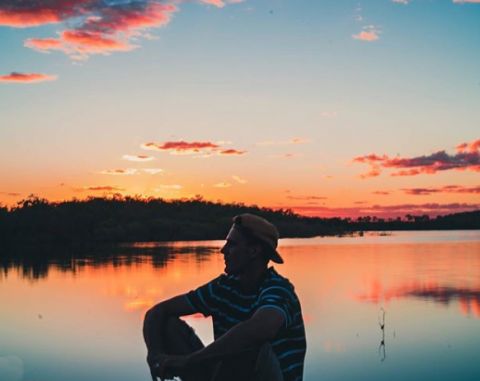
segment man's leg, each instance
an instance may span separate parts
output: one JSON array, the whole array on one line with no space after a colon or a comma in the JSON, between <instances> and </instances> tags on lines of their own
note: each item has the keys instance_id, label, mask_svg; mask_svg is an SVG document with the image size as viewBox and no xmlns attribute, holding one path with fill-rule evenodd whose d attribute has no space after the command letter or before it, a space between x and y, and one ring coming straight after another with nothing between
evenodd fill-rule
<instances>
[{"instance_id":1,"label":"man's leg","mask_svg":"<svg viewBox=\"0 0 480 381\"><path fill-rule=\"evenodd\" d=\"M166 320L164 327L158 327L154 319L150 318L145 320L143 333L148 352L147 363L152 367L155 356L162 354L173 355L185 355L205 347L201 341L190 326L182 320L175 317L171 317ZM204 372L187 371L191 376L183 375L182 380L186 381L191 380L201 380L205 379ZM161 352L158 348L162 348ZM153 375L151 379L155 379Z\"/></svg>"},{"instance_id":2,"label":"man's leg","mask_svg":"<svg viewBox=\"0 0 480 381\"><path fill-rule=\"evenodd\" d=\"M181 319L172 317L167 320L164 335L163 342L166 354L181 355L188 354L203 348L204 346L200 339L189 325Z\"/></svg>"},{"instance_id":3,"label":"man's leg","mask_svg":"<svg viewBox=\"0 0 480 381\"><path fill-rule=\"evenodd\" d=\"M221 361L213 379L213 381L283 381L283 374L281 370L279 362L269 343L265 343L259 348L246 351L235 356L230 356Z\"/></svg>"}]
</instances>

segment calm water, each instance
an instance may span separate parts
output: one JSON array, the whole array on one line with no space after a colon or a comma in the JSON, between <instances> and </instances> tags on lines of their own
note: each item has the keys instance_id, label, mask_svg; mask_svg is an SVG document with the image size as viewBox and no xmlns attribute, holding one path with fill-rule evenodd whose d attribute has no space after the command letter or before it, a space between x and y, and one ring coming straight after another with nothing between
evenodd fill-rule
<instances>
[{"instance_id":1,"label":"calm water","mask_svg":"<svg viewBox=\"0 0 480 381\"><path fill-rule=\"evenodd\" d=\"M370 235L354 238L324 238L283 240L280 247L286 263L275 268L293 282L301 299L306 323L308 346L305 372L306 380L480 380L480 231L455 231L451 232L401 232L386 236ZM36 259L33 253L15 262L2 258L0 280L0 381L45 381L68 380L136 381L149 379L144 360L145 352L141 334L142 319L147 308L158 301L192 289L222 272L224 263L218 252L221 241L162 244L139 244L110 252L102 250L102 259L92 260L95 250L74 259L67 255L52 254L49 262ZM210 321L198 315L187 319L206 343L212 340ZM382 333L383 313L385 311L385 327Z\"/></svg>"}]
</instances>

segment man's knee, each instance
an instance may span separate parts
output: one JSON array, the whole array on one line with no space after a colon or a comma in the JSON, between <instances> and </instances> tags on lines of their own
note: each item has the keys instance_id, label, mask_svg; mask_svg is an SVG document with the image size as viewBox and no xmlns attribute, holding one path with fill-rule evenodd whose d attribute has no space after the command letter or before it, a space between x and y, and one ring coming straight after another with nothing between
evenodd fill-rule
<instances>
[{"instance_id":1,"label":"man's knee","mask_svg":"<svg viewBox=\"0 0 480 381\"><path fill-rule=\"evenodd\" d=\"M186 354L191 353L204 347L203 344L196 334L192 327L178 317L170 317L166 320L165 327L165 339L171 354Z\"/></svg>"},{"instance_id":2,"label":"man's knee","mask_svg":"<svg viewBox=\"0 0 480 381\"><path fill-rule=\"evenodd\" d=\"M162 308L160 304L158 304L148 310L145 314L143 323L144 329L147 327L153 326L159 318L159 316L162 312L161 310Z\"/></svg>"}]
</instances>

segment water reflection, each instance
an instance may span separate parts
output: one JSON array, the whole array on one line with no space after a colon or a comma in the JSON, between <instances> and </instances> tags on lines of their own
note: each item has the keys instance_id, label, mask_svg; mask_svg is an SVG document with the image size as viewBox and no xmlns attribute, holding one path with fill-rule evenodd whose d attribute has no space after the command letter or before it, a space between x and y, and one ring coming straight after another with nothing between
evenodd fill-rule
<instances>
[{"instance_id":1,"label":"water reflection","mask_svg":"<svg viewBox=\"0 0 480 381\"><path fill-rule=\"evenodd\" d=\"M0 261L1 274L7 278L10 271L15 270L25 279L32 280L37 280L48 277L49 271L55 269L75 275L81 269L85 267L101 267L109 264L115 267L128 267L144 263L149 263L155 268L162 268L182 255L193 255L197 262L203 262L207 260L208 256L219 251L219 245L195 245L195 242L173 243L144 242L125 245L87 247L69 247L49 246L4 248Z\"/></svg>"},{"instance_id":2,"label":"water reflection","mask_svg":"<svg viewBox=\"0 0 480 381\"><path fill-rule=\"evenodd\" d=\"M480 318L480 288L457 287L437 284L438 283L417 283L407 284L387 289L383 288L380 282L376 281L372 283L371 290L367 293L357 295L357 300L378 304L384 302L389 302L395 299L406 298L416 298L424 300L430 300L436 303L447 307L452 303L458 303L460 311L465 315Z\"/></svg>"},{"instance_id":3,"label":"water reflection","mask_svg":"<svg viewBox=\"0 0 480 381\"><path fill-rule=\"evenodd\" d=\"M280 250L286 263L275 268L283 275L291 279L302 302L309 345L305 369L306 381L319 379L340 380L354 379L373 381L414 379L480 381L480 363L472 358L480 348L480 232L420 233L405 232L386 236L374 236L295 240L281 240ZM117 247L43 248L2 250L0 257L0 301L0 380L13 381L9 376L20 363L24 375L17 380L122 381L149 379L145 365L145 349L140 330L144 312L156 302L190 290L220 274L224 267L222 256L217 254L222 241L205 242L145 243ZM196 315L187 319L206 343L213 339L211 321ZM386 311L384 320L381 308Z\"/></svg>"}]
</instances>

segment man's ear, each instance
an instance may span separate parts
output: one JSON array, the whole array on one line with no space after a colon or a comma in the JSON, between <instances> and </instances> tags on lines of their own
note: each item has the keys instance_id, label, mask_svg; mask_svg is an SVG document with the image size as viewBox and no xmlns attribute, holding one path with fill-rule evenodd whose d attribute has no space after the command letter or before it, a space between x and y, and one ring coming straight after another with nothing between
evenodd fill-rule
<instances>
[{"instance_id":1,"label":"man's ear","mask_svg":"<svg viewBox=\"0 0 480 381\"><path fill-rule=\"evenodd\" d=\"M257 258L257 257L262 255L262 249L260 245L252 245L250 248L250 253L249 251L250 256L252 259Z\"/></svg>"}]
</instances>

